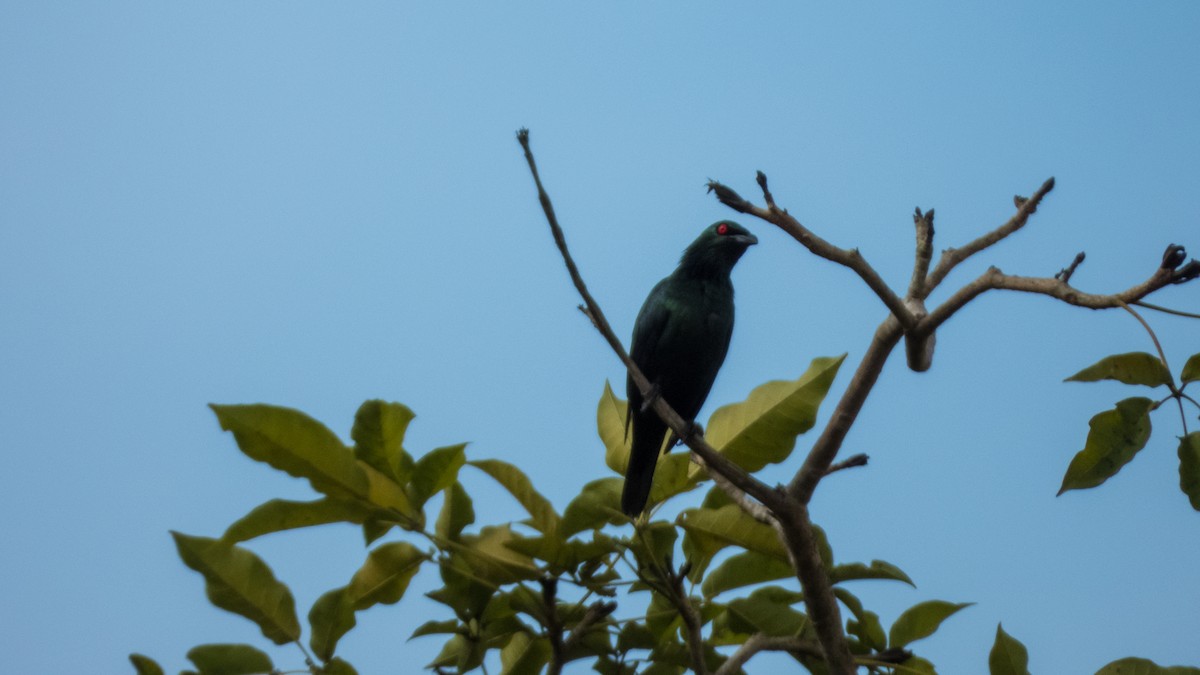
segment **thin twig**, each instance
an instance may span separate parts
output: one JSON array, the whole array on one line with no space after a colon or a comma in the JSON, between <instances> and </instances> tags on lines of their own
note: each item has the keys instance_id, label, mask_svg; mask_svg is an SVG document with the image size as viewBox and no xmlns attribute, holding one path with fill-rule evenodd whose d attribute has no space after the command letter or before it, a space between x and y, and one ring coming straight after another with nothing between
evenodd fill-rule
<instances>
[{"instance_id":1,"label":"thin twig","mask_svg":"<svg viewBox=\"0 0 1200 675\"><path fill-rule=\"evenodd\" d=\"M573 648L579 644L586 633L597 622L612 614L618 605L614 602L605 602L601 601L590 605L581 620L576 624L563 644L563 654L569 654Z\"/></svg>"},{"instance_id":2,"label":"thin twig","mask_svg":"<svg viewBox=\"0 0 1200 675\"><path fill-rule=\"evenodd\" d=\"M927 280L925 287L926 296L935 289L956 266L975 254L995 244L1023 227L1029 218L1037 209L1044 196L1052 190L1056 182L1051 176L1030 198L1015 200L1018 207L1017 211L1007 222L958 249L948 249L943 252L938 263Z\"/></svg>"},{"instance_id":3,"label":"thin twig","mask_svg":"<svg viewBox=\"0 0 1200 675\"><path fill-rule=\"evenodd\" d=\"M1135 305L1156 311L1173 315L1196 319L1200 319L1200 313L1191 313L1172 309L1156 305L1139 300L1131 303L1129 303Z\"/></svg>"},{"instance_id":4,"label":"thin twig","mask_svg":"<svg viewBox=\"0 0 1200 675\"><path fill-rule=\"evenodd\" d=\"M807 229L785 209L774 207L763 209L741 198L735 191L716 181L709 181L708 190L714 192L720 201L735 210L753 215L777 226L816 255L847 267L856 272L904 326L908 327L915 324L915 320L902 300L883 280L875 269L867 262L858 249L840 249ZM759 182L764 188L764 194L770 194L765 191L766 179L765 174Z\"/></svg>"},{"instance_id":5,"label":"thin twig","mask_svg":"<svg viewBox=\"0 0 1200 675\"><path fill-rule=\"evenodd\" d=\"M1157 336L1146 320L1126 303L1121 302L1120 306L1132 315L1143 327L1149 335L1157 351L1161 362L1169 378L1167 384L1172 396L1176 400L1181 418L1184 436L1188 435L1186 415L1180 391L1175 385L1165 353Z\"/></svg>"},{"instance_id":6,"label":"thin twig","mask_svg":"<svg viewBox=\"0 0 1200 675\"><path fill-rule=\"evenodd\" d=\"M842 461L831 464L825 471L826 476L841 470L864 466L868 465L869 457L865 454L856 454Z\"/></svg>"},{"instance_id":7,"label":"thin twig","mask_svg":"<svg viewBox=\"0 0 1200 675\"><path fill-rule=\"evenodd\" d=\"M796 637L775 637L760 633L756 633L748 638L715 673L715 675L731 675L738 672L754 655L761 651L784 651L802 654L820 659L823 655L817 643Z\"/></svg>"},{"instance_id":8,"label":"thin twig","mask_svg":"<svg viewBox=\"0 0 1200 675\"><path fill-rule=\"evenodd\" d=\"M1009 290L1047 295L1072 305L1093 309L1118 308L1122 302L1131 304L1171 283L1174 274L1168 269L1158 268L1146 281L1116 294L1102 295L1084 293L1058 279L1015 276L1005 274L999 269L993 266L976 279L961 288L932 312L922 323L924 329L934 330L974 298L989 290Z\"/></svg>"},{"instance_id":9,"label":"thin twig","mask_svg":"<svg viewBox=\"0 0 1200 675\"><path fill-rule=\"evenodd\" d=\"M922 299L926 297L925 290L925 284L932 257L934 230L934 208L923 214L918 206L915 210L913 217L916 237L913 273L910 282L909 290L906 297L910 299Z\"/></svg>"},{"instance_id":10,"label":"thin twig","mask_svg":"<svg viewBox=\"0 0 1200 675\"><path fill-rule=\"evenodd\" d=\"M1070 279L1080 264L1085 260L1086 256L1085 252L1080 251L1075 257L1068 267L1062 269L1054 275L1054 278L1060 280L1064 283L1069 283Z\"/></svg>"}]
</instances>

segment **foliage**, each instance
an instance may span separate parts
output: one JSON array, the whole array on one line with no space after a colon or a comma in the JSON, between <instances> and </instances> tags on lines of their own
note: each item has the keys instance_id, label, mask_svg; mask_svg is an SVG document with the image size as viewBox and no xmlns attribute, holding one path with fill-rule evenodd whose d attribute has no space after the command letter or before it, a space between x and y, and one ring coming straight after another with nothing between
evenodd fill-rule
<instances>
[{"instance_id":1,"label":"foliage","mask_svg":"<svg viewBox=\"0 0 1200 675\"><path fill-rule=\"evenodd\" d=\"M369 551L345 584L321 595L307 613L308 672L346 675L356 671L336 654L340 640L357 625L357 614L376 605L402 603L413 578L423 570L439 575L442 586L428 595L446 610L415 629L412 638L442 636L443 648L427 668L463 672L480 668L490 654L506 673L556 672L567 662L586 658L602 673L678 673L690 666L688 613L696 617L708 669L719 672L733 649L755 638L789 640L796 660L813 673L825 673L789 556L773 529L750 516L717 487L710 487L698 507L684 508L673 520L658 518L661 505L710 481L682 452L668 454L656 475L650 514L633 522L620 512L620 477L594 479L559 513L518 467L495 459L468 459L464 443L437 448L415 458L403 446L405 432L414 415L405 405L376 401L365 402L356 413L349 446L322 424L296 410L266 405L213 405L217 418L247 456L309 482L319 498L305 502L269 500L230 525L219 539L172 533L182 561L203 576L211 603L253 621L269 642L302 644L303 633L291 591L245 543L265 534L334 523L359 525ZM764 383L741 402L721 407L712 416L706 436L721 453L751 472L789 459L798 436L811 428L843 358L818 358L800 378ZM934 665L907 650L912 643L932 636L946 619L972 604L930 600L915 603L888 628L844 584L865 578L914 583L903 571L887 562L835 562L832 546L817 527L819 552L836 596L846 613L845 628L855 658L875 672L934 673ZM1093 418L1085 447L1070 464L1062 490L1090 488L1105 482L1148 443L1153 400L1134 396ZM267 654L246 643L198 645L186 655L200 675L241 675L276 672ZM1143 353L1109 357L1067 379L1075 381L1111 380L1181 392L1159 360ZM529 515L519 523L478 524L472 498L460 478L467 466L502 486ZM630 451L623 430L627 407L606 384L597 408L597 424L609 466L619 475ZM1028 674L1028 654L1022 643L999 628L988 661L991 675ZM1180 439L1180 486L1200 510L1200 431ZM1130 658L1107 665L1101 674L1199 672ZM139 675L164 672L151 658L136 653L129 658ZM1200 357L1190 359L1181 376L1183 386L1199 378ZM430 518L434 495L442 495L436 517Z\"/></svg>"}]
</instances>

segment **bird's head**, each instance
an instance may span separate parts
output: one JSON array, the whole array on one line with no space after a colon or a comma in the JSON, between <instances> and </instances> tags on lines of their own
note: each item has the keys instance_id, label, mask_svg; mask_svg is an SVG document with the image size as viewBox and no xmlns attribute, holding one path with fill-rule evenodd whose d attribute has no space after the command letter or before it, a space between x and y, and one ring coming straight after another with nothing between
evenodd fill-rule
<instances>
[{"instance_id":1,"label":"bird's head","mask_svg":"<svg viewBox=\"0 0 1200 675\"><path fill-rule=\"evenodd\" d=\"M693 243L688 246L681 259L680 267L702 273L727 274L749 246L759 243L757 238L742 226L732 221L721 220L705 228Z\"/></svg>"}]
</instances>

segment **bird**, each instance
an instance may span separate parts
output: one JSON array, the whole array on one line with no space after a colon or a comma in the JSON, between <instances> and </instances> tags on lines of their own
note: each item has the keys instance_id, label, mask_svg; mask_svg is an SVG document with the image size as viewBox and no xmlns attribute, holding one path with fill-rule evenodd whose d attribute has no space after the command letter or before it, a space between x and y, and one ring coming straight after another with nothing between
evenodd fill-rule
<instances>
[{"instance_id":1,"label":"bird","mask_svg":"<svg viewBox=\"0 0 1200 675\"><path fill-rule=\"evenodd\" d=\"M652 288L636 318L632 337L630 357L652 385L646 398L631 376L627 377L628 414L626 420L626 437L632 429L631 450L622 491L621 508L626 515L634 519L644 510L650 494L656 464L669 429L652 407L656 397L661 397L684 419L692 423L706 399L727 354L734 323L734 291L730 276L733 267L749 247L758 243L757 238L742 226L730 220L721 220L705 228L685 250L676 269Z\"/></svg>"}]
</instances>

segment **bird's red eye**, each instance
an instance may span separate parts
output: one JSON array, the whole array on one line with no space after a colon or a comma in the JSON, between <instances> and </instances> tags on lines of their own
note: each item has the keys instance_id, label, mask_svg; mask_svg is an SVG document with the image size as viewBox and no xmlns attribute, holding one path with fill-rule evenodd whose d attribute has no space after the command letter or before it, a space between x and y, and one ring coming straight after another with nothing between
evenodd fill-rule
<instances>
[{"instance_id":1,"label":"bird's red eye","mask_svg":"<svg viewBox=\"0 0 1200 675\"><path fill-rule=\"evenodd\" d=\"M721 235L727 234L729 230L728 225L724 223L720 223L717 228L717 233Z\"/></svg>"}]
</instances>

